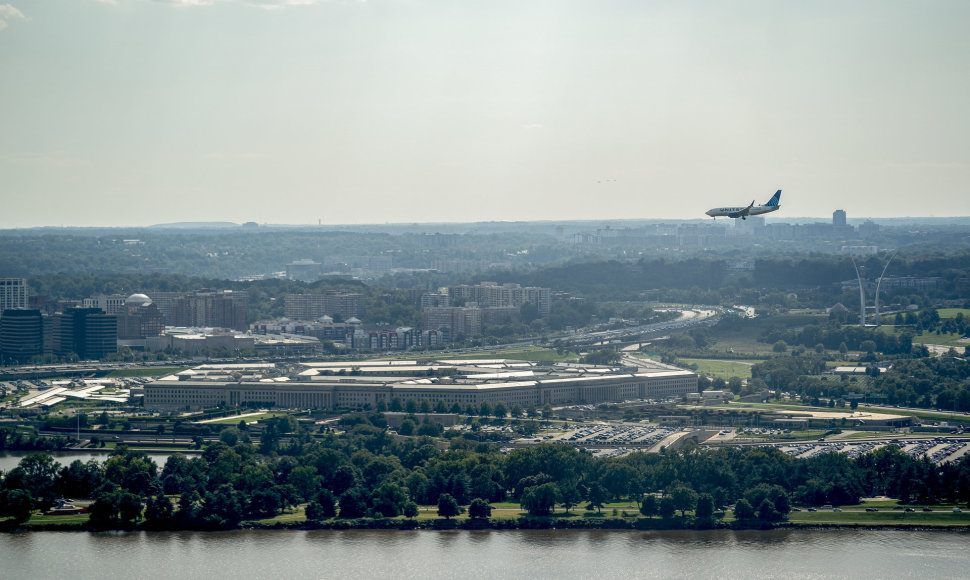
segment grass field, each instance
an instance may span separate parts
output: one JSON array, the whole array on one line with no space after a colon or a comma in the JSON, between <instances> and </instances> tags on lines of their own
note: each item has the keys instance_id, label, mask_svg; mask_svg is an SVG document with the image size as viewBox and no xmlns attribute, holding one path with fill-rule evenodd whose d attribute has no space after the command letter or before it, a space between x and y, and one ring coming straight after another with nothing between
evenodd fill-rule
<instances>
[{"instance_id":1,"label":"grass field","mask_svg":"<svg viewBox=\"0 0 970 580\"><path fill-rule=\"evenodd\" d=\"M705 359L681 358L680 361L686 364L697 365L697 372L709 377L720 378L727 380L733 377L738 377L743 379L747 379L751 377L751 367L756 361L721 360L713 359Z\"/></svg>"},{"instance_id":2,"label":"grass field","mask_svg":"<svg viewBox=\"0 0 970 580\"><path fill-rule=\"evenodd\" d=\"M253 423L258 421L287 415L287 413L281 412L269 412L259 414L242 416L236 415L216 420L211 420L205 421L206 424L215 425L238 425L240 421L244 421L247 423Z\"/></svg>"},{"instance_id":3,"label":"grass field","mask_svg":"<svg viewBox=\"0 0 970 580\"><path fill-rule=\"evenodd\" d=\"M860 508L845 508L840 512L835 512L828 510L792 512L789 516L789 521L793 523L806 524L876 525L885 526L901 525L914 526L942 526L946 527L955 526L963 527L970 526L970 513L964 512L955 515L950 508L934 507L932 512L923 512L918 509L914 512L906 512L902 510L881 509L877 512L867 512Z\"/></svg>"},{"instance_id":4,"label":"grass field","mask_svg":"<svg viewBox=\"0 0 970 580\"><path fill-rule=\"evenodd\" d=\"M964 308L943 308L941 309L937 309L937 312L940 318L944 319L949 318L956 318L957 314L962 313L964 317L970 317L970 309Z\"/></svg>"},{"instance_id":5,"label":"grass field","mask_svg":"<svg viewBox=\"0 0 970 580\"><path fill-rule=\"evenodd\" d=\"M923 334L914 336L912 341L916 343L938 345L958 347L970 346L967 342L960 340L964 338L959 333L948 333L924 332ZM879 331L889 334L893 334L899 336L905 329L898 329L892 326L880 326Z\"/></svg>"}]
</instances>

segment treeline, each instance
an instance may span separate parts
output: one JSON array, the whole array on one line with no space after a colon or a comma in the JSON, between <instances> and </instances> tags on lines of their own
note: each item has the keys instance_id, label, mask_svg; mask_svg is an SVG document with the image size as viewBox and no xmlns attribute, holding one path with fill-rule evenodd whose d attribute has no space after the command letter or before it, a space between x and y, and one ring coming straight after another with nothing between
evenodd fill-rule
<instances>
[{"instance_id":1,"label":"treeline","mask_svg":"<svg viewBox=\"0 0 970 580\"><path fill-rule=\"evenodd\" d=\"M838 320L831 319L822 324L809 324L799 327L779 327L765 331L759 340L768 343L775 343L780 340L789 346L799 345L812 350L820 345L825 349L831 350L848 351L879 352L889 355L913 355L915 331L906 330L897 335L875 329L841 324Z\"/></svg>"},{"instance_id":2,"label":"treeline","mask_svg":"<svg viewBox=\"0 0 970 580\"><path fill-rule=\"evenodd\" d=\"M875 363L870 363L865 376L820 376L825 369L825 357L813 353L800 356L778 356L752 365L750 384L798 395L805 401L817 401L821 396L832 400L844 399L851 394L859 395L881 403L966 412L970 410L970 361L963 358L949 356L894 359L886 372L880 372Z\"/></svg>"},{"instance_id":3,"label":"treeline","mask_svg":"<svg viewBox=\"0 0 970 580\"><path fill-rule=\"evenodd\" d=\"M0 426L0 451L54 451L66 448L70 442L66 437L41 437L32 429L25 430L10 426Z\"/></svg>"},{"instance_id":4,"label":"treeline","mask_svg":"<svg viewBox=\"0 0 970 580\"><path fill-rule=\"evenodd\" d=\"M621 458L596 458L565 445L547 444L500 453L495 445L478 442L475 433L460 436L451 431L451 449L443 450L429 437L397 438L370 422L357 424L343 434L328 433L317 438L300 429L288 442L280 443L276 427L259 446L233 435L208 445L198 458L173 454L160 469L143 453L118 447L104 463L76 461L61 467L46 453L28 455L0 481L0 514L18 522L28 519L32 510L49 508L58 497L93 497L89 520L92 528L201 529L232 529L245 520L271 517L293 506L304 505L308 520L415 517L418 505L439 505L439 515L452 518L468 505L474 517L486 517L489 503L513 500L534 516L548 515L554 507L598 509L611 500L630 499L646 516L710 518L714 510L734 504L737 517L771 522L784 518L792 505L852 504L864 496L884 495L922 504L970 502L970 457L938 466L925 459L914 459L893 445L852 460L836 452L799 460L772 448L736 448L702 449L692 444L660 454L633 453Z\"/></svg>"}]
</instances>

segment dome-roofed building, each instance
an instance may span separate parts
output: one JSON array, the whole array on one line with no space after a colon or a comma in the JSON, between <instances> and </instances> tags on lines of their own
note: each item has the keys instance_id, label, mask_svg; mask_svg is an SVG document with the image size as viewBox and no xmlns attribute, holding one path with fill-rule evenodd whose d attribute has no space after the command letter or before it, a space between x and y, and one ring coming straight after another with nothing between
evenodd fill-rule
<instances>
[{"instance_id":1,"label":"dome-roofed building","mask_svg":"<svg viewBox=\"0 0 970 580\"><path fill-rule=\"evenodd\" d=\"M145 294L140 293L136 293L131 295L126 298L125 302L125 306L146 306L152 304L151 298Z\"/></svg>"},{"instance_id":2,"label":"dome-roofed building","mask_svg":"<svg viewBox=\"0 0 970 580\"><path fill-rule=\"evenodd\" d=\"M164 318L149 296L141 293L129 295L125 300L124 309L117 315L118 333L118 339L123 341L140 340L152 336L158 336L164 329ZM141 346L131 342L128 346L136 347Z\"/></svg>"}]
</instances>

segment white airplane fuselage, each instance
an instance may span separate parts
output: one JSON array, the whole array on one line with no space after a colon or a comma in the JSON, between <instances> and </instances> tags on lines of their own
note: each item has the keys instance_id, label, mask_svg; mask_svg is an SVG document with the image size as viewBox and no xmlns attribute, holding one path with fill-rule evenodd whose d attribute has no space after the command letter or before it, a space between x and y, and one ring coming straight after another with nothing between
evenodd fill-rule
<instances>
[{"instance_id":1,"label":"white airplane fuselage","mask_svg":"<svg viewBox=\"0 0 970 580\"><path fill-rule=\"evenodd\" d=\"M705 213L711 217L728 217L732 214L736 214L745 210L747 206L743 206L739 207L727 207L713 208ZM751 206L745 216L754 216L769 213L780 209L780 206Z\"/></svg>"},{"instance_id":2,"label":"white airplane fuselage","mask_svg":"<svg viewBox=\"0 0 970 580\"><path fill-rule=\"evenodd\" d=\"M713 218L720 217L738 218L745 219L749 216L756 216L772 212L780 209L780 202L781 190L778 190L771 198L768 202L763 205L754 206L754 200L747 206L713 208L704 213Z\"/></svg>"}]
</instances>

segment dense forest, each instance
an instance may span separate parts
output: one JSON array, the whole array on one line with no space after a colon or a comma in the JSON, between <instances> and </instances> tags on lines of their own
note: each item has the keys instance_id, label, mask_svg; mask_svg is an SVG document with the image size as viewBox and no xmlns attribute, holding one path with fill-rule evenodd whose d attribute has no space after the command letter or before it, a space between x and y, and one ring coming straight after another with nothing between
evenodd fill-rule
<instances>
[{"instance_id":1,"label":"dense forest","mask_svg":"<svg viewBox=\"0 0 970 580\"><path fill-rule=\"evenodd\" d=\"M202 529L234 528L245 520L271 517L290 507L302 505L310 523L338 519L414 517L419 505L438 505L439 515L450 519L467 506L471 517L487 517L489 503L511 500L535 517L549 514L553 506L599 508L612 499L629 498L646 517L659 516L672 525L713 525L713 511L732 505L737 519L765 524L783 519L793 505L852 504L867 496L886 495L907 503L970 502L970 457L941 465L906 455L895 444L852 459L834 452L800 460L772 448L735 448L703 449L691 444L659 454L636 452L621 458L594 458L566 445L546 444L500 453L495 445L478 441L476 435L447 432L452 448L443 451L430 437L393 438L386 429L381 414L373 414L342 432L312 435L287 418L271 420L255 445L244 430L226 427L219 442L208 444L200 456L173 455L160 468L143 453L118 447L103 464L95 461L59 466L47 453L27 455L0 483L0 517L9 516L8 525L24 521L34 509L48 509L58 497L91 497L90 524L91 528Z\"/></svg>"}]
</instances>

